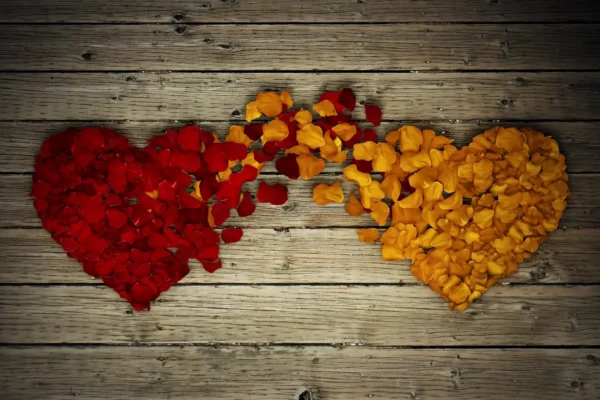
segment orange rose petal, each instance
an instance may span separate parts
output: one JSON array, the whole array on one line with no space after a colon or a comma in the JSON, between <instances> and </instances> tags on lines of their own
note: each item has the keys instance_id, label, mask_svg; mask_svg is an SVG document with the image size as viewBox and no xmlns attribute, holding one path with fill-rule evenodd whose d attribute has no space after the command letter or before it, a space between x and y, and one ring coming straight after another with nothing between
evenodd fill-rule
<instances>
[{"instance_id":1,"label":"orange rose petal","mask_svg":"<svg viewBox=\"0 0 600 400\"><path fill-rule=\"evenodd\" d=\"M313 188L313 200L316 204L321 205L326 205L332 203L339 203L343 202L344 198L343 189L342 191L341 183L338 181L330 186L325 184L320 184Z\"/></svg>"},{"instance_id":2,"label":"orange rose petal","mask_svg":"<svg viewBox=\"0 0 600 400\"><path fill-rule=\"evenodd\" d=\"M302 154L297 157L297 161L299 166L300 173L300 177L306 180L311 178L316 175L320 174L325 168L325 161L310 154Z\"/></svg>"},{"instance_id":3,"label":"orange rose petal","mask_svg":"<svg viewBox=\"0 0 600 400\"><path fill-rule=\"evenodd\" d=\"M378 241L379 237L379 231L375 228L365 228L361 229L358 229L357 232L359 240L362 242L374 244Z\"/></svg>"},{"instance_id":4,"label":"orange rose petal","mask_svg":"<svg viewBox=\"0 0 600 400\"><path fill-rule=\"evenodd\" d=\"M245 121L250 122L256 119L261 117L262 114L258 111L256 106L256 102L251 102L246 105Z\"/></svg>"},{"instance_id":5,"label":"orange rose petal","mask_svg":"<svg viewBox=\"0 0 600 400\"><path fill-rule=\"evenodd\" d=\"M334 105L331 101L327 100L324 100L320 102L313 105L313 110L318 113L321 117L335 116L338 115Z\"/></svg>"},{"instance_id":6,"label":"orange rose petal","mask_svg":"<svg viewBox=\"0 0 600 400\"><path fill-rule=\"evenodd\" d=\"M390 198L393 202L397 201L401 193L401 185L400 180L398 176L394 174L386 174L385 179L382 181L381 186L382 189L388 198Z\"/></svg>"},{"instance_id":7,"label":"orange rose petal","mask_svg":"<svg viewBox=\"0 0 600 400\"><path fill-rule=\"evenodd\" d=\"M280 114L283 108L282 103L281 97L277 93L273 92L259 92L256 99L256 110L266 116L270 117L274 117Z\"/></svg>"},{"instance_id":8,"label":"orange rose petal","mask_svg":"<svg viewBox=\"0 0 600 400\"><path fill-rule=\"evenodd\" d=\"M403 126L400 130L400 139L399 147L402 152L414 152L416 153L420 151L421 144L423 143L423 135L420 129L414 126Z\"/></svg>"},{"instance_id":9,"label":"orange rose petal","mask_svg":"<svg viewBox=\"0 0 600 400\"><path fill-rule=\"evenodd\" d=\"M248 148L252 144L252 140L244 133L244 129L242 126L234 125L230 127L229 133L226 137L225 142L231 142L243 144Z\"/></svg>"},{"instance_id":10,"label":"orange rose petal","mask_svg":"<svg viewBox=\"0 0 600 400\"><path fill-rule=\"evenodd\" d=\"M288 109L292 108L293 106L293 101L291 96L289 92L285 91L282 91L280 95L280 99L282 103L286 105Z\"/></svg>"},{"instance_id":11,"label":"orange rose petal","mask_svg":"<svg viewBox=\"0 0 600 400\"><path fill-rule=\"evenodd\" d=\"M368 142L355 144L353 148L353 156L356 160L360 160L371 161L376 156L377 152L377 144L373 142L369 141Z\"/></svg>"},{"instance_id":12,"label":"orange rose petal","mask_svg":"<svg viewBox=\"0 0 600 400\"><path fill-rule=\"evenodd\" d=\"M288 125L284 122L278 119L274 119L268 123L263 126L263 134L261 138L264 142L270 141L275 142L282 141L288 136L289 132Z\"/></svg>"},{"instance_id":13,"label":"orange rose petal","mask_svg":"<svg viewBox=\"0 0 600 400\"><path fill-rule=\"evenodd\" d=\"M310 148L314 149L319 148L325 145L326 143L324 138L323 131L320 127L312 124L313 123L308 123L299 130L297 132L297 140L299 144L303 144Z\"/></svg>"},{"instance_id":14,"label":"orange rose petal","mask_svg":"<svg viewBox=\"0 0 600 400\"><path fill-rule=\"evenodd\" d=\"M300 127L302 127L307 124L312 122L313 118L311 112L307 110L299 110L294 117L294 120L298 123Z\"/></svg>"},{"instance_id":15,"label":"orange rose petal","mask_svg":"<svg viewBox=\"0 0 600 400\"><path fill-rule=\"evenodd\" d=\"M385 194L381 188L381 183L377 181L373 181L368 185L360 188L359 191L361 199L361 203L363 207L367 209L371 209L372 205L382 200L385 196Z\"/></svg>"},{"instance_id":16,"label":"orange rose petal","mask_svg":"<svg viewBox=\"0 0 600 400\"><path fill-rule=\"evenodd\" d=\"M348 214L352 216L359 217L363 214L364 210L363 206L357 198L355 192L352 192L349 197L348 201L345 205L345 210Z\"/></svg>"},{"instance_id":17,"label":"orange rose petal","mask_svg":"<svg viewBox=\"0 0 600 400\"><path fill-rule=\"evenodd\" d=\"M343 176L346 180L357 183L359 187L363 187L367 186L372 183L372 178L370 174L358 171L358 167L354 164L350 164L343 169Z\"/></svg>"},{"instance_id":18,"label":"orange rose petal","mask_svg":"<svg viewBox=\"0 0 600 400\"><path fill-rule=\"evenodd\" d=\"M340 123L342 124L335 125L332 129L334 133L344 141L349 141L356 134L357 130L356 126L348 123Z\"/></svg>"},{"instance_id":19,"label":"orange rose petal","mask_svg":"<svg viewBox=\"0 0 600 400\"><path fill-rule=\"evenodd\" d=\"M371 207L371 212L370 214L373 220L380 226L386 225L388 217L390 213L390 208L384 201L380 201L376 203Z\"/></svg>"}]
</instances>

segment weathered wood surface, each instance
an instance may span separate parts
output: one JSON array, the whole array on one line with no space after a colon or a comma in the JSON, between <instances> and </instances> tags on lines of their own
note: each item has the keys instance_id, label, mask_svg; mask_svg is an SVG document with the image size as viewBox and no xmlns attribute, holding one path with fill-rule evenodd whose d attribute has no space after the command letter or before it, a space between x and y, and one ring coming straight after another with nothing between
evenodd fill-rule
<instances>
[{"instance_id":1,"label":"weathered wood surface","mask_svg":"<svg viewBox=\"0 0 600 400\"><path fill-rule=\"evenodd\" d=\"M161 399L165 398L227 400L250 399L334 399L343 400L404 398L409 399L469 399L504 400L515 395L524 400L553 399L597 399L600 375L598 350L574 349L401 349L346 347L338 349L327 347L171 347L42 347L0 348L0 356L7 367L0 378L4 399L61 400L75 396L87 399L125 398L130 399Z\"/></svg>"},{"instance_id":2,"label":"weathered wood surface","mask_svg":"<svg viewBox=\"0 0 600 400\"><path fill-rule=\"evenodd\" d=\"M523 127L530 126L548 135L552 135L560 144L562 153L566 156L569 173L600 171L600 134L600 122L549 122L539 121L527 122L455 121L397 121L383 123L374 129L378 132L379 140L383 141L387 133L404 125L416 125L424 129L432 129L439 133L443 133L454 140L454 144L458 146L467 145L474 136L490 128L498 125ZM32 172L35 155L39 153L43 140L70 127L78 127L104 125L126 135L131 143L141 147L147 144L147 139L162 134L166 129L181 128L185 123L174 121L126 121L38 122L0 121L0 135L2 142L0 149L0 172ZM220 138L224 139L231 125L240 124L240 121L197 123L202 127L218 134ZM327 163L326 172L340 172L340 164ZM271 162L267 163L261 172L276 172ZM367 122L364 127L371 126Z\"/></svg>"},{"instance_id":3,"label":"weathered wood surface","mask_svg":"<svg viewBox=\"0 0 600 400\"><path fill-rule=\"evenodd\" d=\"M313 0L308 3L294 0L205 0L200 2L191 0L153 0L137 1L107 0L100 2L93 0L29 0L25 2L16 0L4 0L0 5L0 21L6 23L23 22L63 22L67 23L84 22L104 23L111 22L210 22L262 22L291 23L320 22L325 24L348 22L414 22L418 21L437 22L501 22L524 21L528 22L585 21L597 21L600 17L600 11L593 0L572 0L567 2L559 0L504 0L500 1L460 0L451 1L435 0L424 2L409 0Z\"/></svg>"},{"instance_id":4,"label":"weathered wood surface","mask_svg":"<svg viewBox=\"0 0 600 400\"><path fill-rule=\"evenodd\" d=\"M274 283L281 284L328 284L419 283L411 274L409 261L386 262L381 259L380 246L362 243L357 240L356 229L294 229L279 231L271 229L250 228L244 230L244 236L241 242L221 247L221 256L224 267L213 274L207 274L197 262L191 262L191 272L180 284L219 284L223 283L248 284ZM53 241L48 233L41 229L0 229L0 284L92 284L101 282L85 274L77 261L67 258L59 245ZM522 264L516 274L502 282L521 283L600 283L600 247L598 243L599 229L559 229L551 234L532 259Z\"/></svg>"},{"instance_id":5,"label":"weathered wood surface","mask_svg":"<svg viewBox=\"0 0 600 400\"><path fill-rule=\"evenodd\" d=\"M450 312L446 302L436 293L425 287L385 285L357 286L324 285L274 286L221 285L215 286L175 286L161 296L149 312L132 312L130 306L115 292L104 286L5 286L0 293L0 343L24 344L39 343L246 343L250 344L271 343L333 344L338 343L396 346L458 346L547 345L600 346L600 313L600 291L598 286L553 286L543 285L495 286L466 312Z\"/></svg>"},{"instance_id":6,"label":"weathered wood surface","mask_svg":"<svg viewBox=\"0 0 600 400\"><path fill-rule=\"evenodd\" d=\"M312 199L312 188L320 183L330 184L338 180L342 180L342 187L347 198L351 191L358 188L355 184L344 180L340 175L326 176L318 176L308 181L298 180L291 180L281 175L263 175L256 181L248 183L243 188L255 194L259 182L263 180L271 183L282 183L288 187L288 200L283 206L275 206L261 203L250 217L241 218L234 212L224 226L257 227L261 228L300 227L338 227L377 226L367 213L360 217L351 217L344 211L344 203L316 206ZM571 174L568 184L573 195L568 200L568 207L558 226L570 228L600 227L600 174L587 174L581 175ZM40 222L33 205L33 198L28 196L32 185L30 175L0 175L0 203L4 205L0 208L0 227L40 227Z\"/></svg>"},{"instance_id":7,"label":"weathered wood surface","mask_svg":"<svg viewBox=\"0 0 600 400\"><path fill-rule=\"evenodd\" d=\"M154 120L158 119L216 121L231 118L242 120L245 104L253 99L258 91L272 88L291 91L297 106L310 107L324 90L338 90L344 87L354 87L358 100L375 102L382 107L385 119L413 119L424 120L441 119L582 120L597 119L600 106L600 72L563 72L532 73L520 72L492 73L374 73L367 75L359 73L166 73L0 73L0 120ZM365 116L360 106L355 116L360 119Z\"/></svg>"},{"instance_id":8,"label":"weathered wood surface","mask_svg":"<svg viewBox=\"0 0 600 400\"><path fill-rule=\"evenodd\" d=\"M600 56L600 25L592 24L540 25L493 25L450 25L411 24L407 25L295 25L283 27L279 25L60 25L0 25L0 70L221 70L230 69L233 64L236 70L381 70L398 71L421 70L540 70L566 69L573 70L597 69Z\"/></svg>"}]
</instances>

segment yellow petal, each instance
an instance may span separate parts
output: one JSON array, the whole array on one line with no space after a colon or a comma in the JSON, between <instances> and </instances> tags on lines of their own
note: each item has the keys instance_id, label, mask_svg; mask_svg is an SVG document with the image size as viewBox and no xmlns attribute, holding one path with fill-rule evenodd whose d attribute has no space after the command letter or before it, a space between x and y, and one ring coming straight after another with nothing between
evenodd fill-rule
<instances>
[{"instance_id":1,"label":"yellow petal","mask_svg":"<svg viewBox=\"0 0 600 400\"><path fill-rule=\"evenodd\" d=\"M291 96L289 92L285 91L282 91L280 95L280 99L282 103L286 105L288 109L292 108L293 106L293 101Z\"/></svg>"},{"instance_id":2,"label":"yellow petal","mask_svg":"<svg viewBox=\"0 0 600 400\"><path fill-rule=\"evenodd\" d=\"M437 176L437 170L432 167L424 167L409 177L409 183L412 187L417 188L422 188L424 189L428 187L436 180Z\"/></svg>"},{"instance_id":3,"label":"yellow petal","mask_svg":"<svg viewBox=\"0 0 600 400\"><path fill-rule=\"evenodd\" d=\"M341 183L338 181L330 186L325 184L320 184L316 186L313 190L313 200L316 204L321 205L326 205L332 203L339 203L343 202L344 198L343 189L342 191Z\"/></svg>"},{"instance_id":4,"label":"yellow petal","mask_svg":"<svg viewBox=\"0 0 600 400\"><path fill-rule=\"evenodd\" d=\"M420 147L423 142L423 137L422 133L420 129L414 126L403 126L400 130L400 140L399 147L402 152L415 152L415 153L420 151Z\"/></svg>"},{"instance_id":5,"label":"yellow petal","mask_svg":"<svg viewBox=\"0 0 600 400\"><path fill-rule=\"evenodd\" d=\"M376 203L371 207L371 212L370 214L372 219L380 226L386 225L387 220L390 213L390 208L384 201L380 201Z\"/></svg>"},{"instance_id":6,"label":"yellow petal","mask_svg":"<svg viewBox=\"0 0 600 400\"><path fill-rule=\"evenodd\" d=\"M358 229L357 232L360 241L362 242L375 244L379 238L379 231L375 228L364 228L362 229Z\"/></svg>"},{"instance_id":7,"label":"yellow petal","mask_svg":"<svg viewBox=\"0 0 600 400\"><path fill-rule=\"evenodd\" d=\"M368 185L360 188L359 191L361 199L361 203L365 209L371 209L372 205L382 200L385 196L385 194L381 188L381 183L377 181L373 181Z\"/></svg>"},{"instance_id":8,"label":"yellow petal","mask_svg":"<svg viewBox=\"0 0 600 400\"><path fill-rule=\"evenodd\" d=\"M483 210L475 212L472 219L475 224L481 229L485 229L491 226L493 221L494 214L494 210L488 209L483 209Z\"/></svg>"},{"instance_id":9,"label":"yellow petal","mask_svg":"<svg viewBox=\"0 0 600 400\"><path fill-rule=\"evenodd\" d=\"M256 99L256 107L257 111L269 117L274 117L278 115L282 112L282 102L281 98L277 93L273 92L259 92Z\"/></svg>"},{"instance_id":10,"label":"yellow petal","mask_svg":"<svg viewBox=\"0 0 600 400\"><path fill-rule=\"evenodd\" d=\"M395 130L397 131L393 131L389 132L385 139L386 142L392 146L396 147L395 146L398 141L399 141L400 135L400 130Z\"/></svg>"},{"instance_id":11,"label":"yellow petal","mask_svg":"<svg viewBox=\"0 0 600 400\"><path fill-rule=\"evenodd\" d=\"M337 116L337 112L333 103L328 100L324 100L320 102L313 105L313 110L318 113L321 117L333 116Z\"/></svg>"},{"instance_id":12,"label":"yellow petal","mask_svg":"<svg viewBox=\"0 0 600 400\"><path fill-rule=\"evenodd\" d=\"M242 126L234 125L230 127L229 133L226 137L225 142L231 142L243 144L247 147L251 146L252 140L244 133L244 129Z\"/></svg>"},{"instance_id":13,"label":"yellow petal","mask_svg":"<svg viewBox=\"0 0 600 400\"><path fill-rule=\"evenodd\" d=\"M450 196L442 201L438 203L440 208L444 210L456 210L462 206L463 204L463 197L462 195L458 193L454 193L454 194Z\"/></svg>"},{"instance_id":14,"label":"yellow petal","mask_svg":"<svg viewBox=\"0 0 600 400\"><path fill-rule=\"evenodd\" d=\"M398 176L394 174L386 174L385 179L382 181L381 186L382 189L388 198L395 202L397 201L401 193L401 184L400 180Z\"/></svg>"},{"instance_id":15,"label":"yellow petal","mask_svg":"<svg viewBox=\"0 0 600 400\"><path fill-rule=\"evenodd\" d=\"M403 250L399 249L396 247L392 245L384 245L386 244L382 245L382 256L383 260L387 261L404 260L405 258Z\"/></svg>"},{"instance_id":16,"label":"yellow petal","mask_svg":"<svg viewBox=\"0 0 600 400\"><path fill-rule=\"evenodd\" d=\"M403 152L400 158L400 167L405 171L411 173L416 171L424 167L428 167L432 165L431 159L428 152L424 151L418 152Z\"/></svg>"},{"instance_id":17,"label":"yellow petal","mask_svg":"<svg viewBox=\"0 0 600 400\"><path fill-rule=\"evenodd\" d=\"M372 162L373 171L378 172L389 172L396 160L396 153L393 147L386 143L377 143L376 152Z\"/></svg>"},{"instance_id":18,"label":"yellow petal","mask_svg":"<svg viewBox=\"0 0 600 400\"><path fill-rule=\"evenodd\" d=\"M359 187L363 187L368 185L372 182L372 178L370 174L359 171L355 164L350 164L343 169L343 175L346 180L357 183Z\"/></svg>"},{"instance_id":19,"label":"yellow petal","mask_svg":"<svg viewBox=\"0 0 600 400\"><path fill-rule=\"evenodd\" d=\"M355 144L353 148L353 157L358 160L362 160L371 161L375 156L377 152L377 144L368 140L367 142Z\"/></svg>"},{"instance_id":20,"label":"yellow petal","mask_svg":"<svg viewBox=\"0 0 600 400\"><path fill-rule=\"evenodd\" d=\"M429 203L435 201L441 200L443 197L443 186L440 182L436 181L431 183L427 188L423 189L424 201L425 203Z\"/></svg>"},{"instance_id":21,"label":"yellow petal","mask_svg":"<svg viewBox=\"0 0 600 400\"><path fill-rule=\"evenodd\" d=\"M309 123L297 131L297 139L298 143L306 145L310 148L315 149L321 147L325 145L325 141L323 131L320 127L315 125L311 123Z\"/></svg>"},{"instance_id":22,"label":"yellow petal","mask_svg":"<svg viewBox=\"0 0 600 400\"><path fill-rule=\"evenodd\" d=\"M254 152L249 152L244 160L242 161L242 165L249 165L255 168L260 172L260 171L264 165L264 163L261 163L257 162L254 156Z\"/></svg>"},{"instance_id":23,"label":"yellow petal","mask_svg":"<svg viewBox=\"0 0 600 400\"><path fill-rule=\"evenodd\" d=\"M263 126L263 133L262 137L263 141L271 141L276 142L284 140L288 136L289 132L288 125L284 122L278 119L274 119L268 123Z\"/></svg>"},{"instance_id":24,"label":"yellow petal","mask_svg":"<svg viewBox=\"0 0 600 400\"><path fill-rule=\"evenodd\" d=\"M415 192L396 203L399 207L404 208L418 208L422 205L423 201L423 193L421 188L416 188Z\"/></svg>"},{"instance_id":25,"label":"yellow petal","mask_svg":"<svg viewBox=\"0 0 600 400\"><path fill-rule=\"evenodd\" d=\"M248 123L256 119L261 117L262 114L257 110L256 106L256 102L251 102L246 105L246 110L245 119Z\"/></svg>"},{"instance_id":26,"label":"yellow petal","mask_svg":"<svg viewBox=\"0 0 600 400\"><path fill-rule=\"evenodd\" d=\"M355 192L352 192L349 197L348 201L345 205L345 210L348 214L352 216L359 217L363 214L364 210L360 202L357 198Z\"/></svg>"},{"instance_id":27,"label":"yellow petal","mask_svg":"<svg viewBox=\"0 0 600 400\"><path fill-rule=\"evenodd\" d=\"M302 154L311 154L311 152L309 148L305 145L300 144L287 149L286 149L285 153L286 155L291 154L301 155Z\"/></svg>"},{"instance_id":28,"label":"yellow petal","mask_svg":"<svg viewBox=\"0 0 600 400\"><path fill-rule=\"evenodd\" d=\"M356 126L348 123L342 123L337 125L332 128L333 132L344 141L348 141L349 140L357 133L357 129Z\"/></svg>"},{"instance_id":29,"label":"yellow petal","mask_svg":"<svg viewBox=\"0 0 600 400\"><path fill-rule=\"evenodd\" d=\"M499 148L503 149L508 152L510 152L522 150L525 143L525 135L516 128L500 128L497 134L495 143Z\"/></svg>"},{"instance_id":30,"label":"yellow petal","mask_svg":"<svg viewBox=\"0 0 600 400\"><path fill-rule=\"evenodd\" d=\"M310 154L302 154L297 157L297 161L299 166L300 173L300 177L306 180L311 178L316 175L320 174L325 168L325 161Z\"/></svg>"},{"instance_id":31,"label":"yellow petal","mask_svg":"<svg viewBox=\"0 0 600 400\"><path fill-rule=\"evenodd\" d=\"M312 115L310 111L306 110L300 110L295 114L294 119L300 126L301 127L307 124L312 122Z\"/></svg>"}]
</instances>

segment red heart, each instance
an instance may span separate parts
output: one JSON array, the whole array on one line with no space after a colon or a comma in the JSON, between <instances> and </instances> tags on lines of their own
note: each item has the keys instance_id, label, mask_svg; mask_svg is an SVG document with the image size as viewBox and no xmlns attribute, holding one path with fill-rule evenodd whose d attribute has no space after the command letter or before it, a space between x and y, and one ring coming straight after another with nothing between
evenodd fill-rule
<instances>
[{"instance_id":1,"label":"red heart","mask_svg":"<svg viewBox=\"0 0 600 400\"><path fill-rule=\"evenodd\" d=\"M238 207L242 184L247 180L239 180L239 188L229 182L223 187L217 173L228 168L228 161L242 159L247 153L236 142L217 143L213 135L193 125L178 130L169 130L163 135L149 140L149 145L142 150L132 146L124 136L104 127L72 129L46 139L36 160L31 195L35 197L34 205L44 227L71 257L82 263L85 272L102 280L137 310L149 309L152 301L189 273L188 260L197 258L208 272L213 272L222 265L218 257L220 237L210 224L221 225L230 214L230 208ZM238 232L234 235L226 231L225 243L242 237ZM208 206L213 194L226 199ZM242 215L248 215L248 199L244 198ZM190 189L193 180L198 181L195 192Z\"/></svg>"}]
</instances>

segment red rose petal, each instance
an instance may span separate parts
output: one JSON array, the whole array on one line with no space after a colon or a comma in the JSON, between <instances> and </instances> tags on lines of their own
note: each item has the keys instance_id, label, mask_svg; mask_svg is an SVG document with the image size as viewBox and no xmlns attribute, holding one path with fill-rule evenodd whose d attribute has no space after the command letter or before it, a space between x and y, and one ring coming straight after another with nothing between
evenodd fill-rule
<instances>
[{"instance_id":1,"label":"red rose petal","mask_svg":"<svg viewBox=\"0 0 600 400\"><path fill-rule=\"evenodd\" d=\"M365 108L366 116L367 120L373 124L375 126L379 126L381 122L382 112L380 108L378 106L370 104L365 104Z\"/></svg>"},{"instance_id":2,"label":"red rose petal","mask_svg":"<svg viewBox=\"0 0 600 400\"><path fill-rule=\"evenodd\" d=\"M119 211L115 209L110 209L106 211L106 214L108 221L109 226L119 229L120 228L126 223L128 218L126 213Z\"/></svg>"},{"instance_id":3,"label":"red rose petal","mask_svg":"<svg viewBox=\"0 0 600 400\"><path fill-rule=\"evenodd\" d=\"M256 207L256 206L252 201L252 200L251 196L249 192L245 192L244 195L237 208L237 212L240 217L246 217L250 215L255 211Z\"/></svg>"},{"instance_id":4,"label":"red rose petal","mask_svg":"<svg viewBox=\"0 0 600 400\"><path fill-rule=\"evenodd\" d=\"M364 130L363 137L363 141L365 142L369 141L373 142L377 142L377 134L373 129L367 128Z\"/></svg>"},{"instance_id":5,"label":"red rose petal","mask_svg":"<svg viewBox=\"0 0 600 400\"><path fill-rule=\"evenodd\" d=\"M201 261L204 260L213 261L217 259L219 255L219 246L217 245L208 245L198 250L196 254L196 258Z\"/></svg>"},{"instance_id":6,"label":"red rose petal","mask_svg":"<svg viewBox=\"0 0 600 400\"><path fill-rule=\"evenodd\" d=\"M201 141L200 128L190 125L180 129L178 135L178 143L182 151L197 152L201 152Z\"/></svg>"},{"instance_id":7,"label":"red rose petal","mask_svg":"<svg viewBox=\"0 0 600 400\"><path fill-rule=\"evenodd\" d=\"M227 160L242 160L246 157L247 153L247 149L245 145L240 143L230 142L226 142L224 145L224 150Z\"/></svg>"},{"instance_id":8,"label":"red rose petal","mask_svg":"<svg viewBox=\"0 0 600 400\"><path fill-rule=\"evenodd\" d=\"M222 267L222 263L220 259L215 262L210 262L202 260L200 261L206 271L210 273L214 273L214 272Z\"/></svg>"},{"instance_id":9,"label":"red rose petal","mask_svg":"<svg viewBox=\"0 0 600 400\"><path fill-rule=\"evenodd\" d=\"M299 166L297 159L297 155L293 154L289 154L285 156L277 159L275 166L277 171L285 175L289 178L294 180L298 179L300 175Z\"/></svg>"},{"instance_id":10,"label":"red rose petal","mask_svg":"<svg viewBox=\"0 0 600 400\"><path fill-rule=\"evenodd\" d=\"M371 173L372 171L372 161L362 160L353 159L351 164L355 164L357 167L358 171L365 173Z\"/></svg>"},{"instance_id":11,"label":"red rose petal","mask_svg":"<svg viewBox=\"0 0 600 400\"><path fill-rule=\"evenodd\" d=\"M244 133L253 141L260 139L263 134L263 124L259 123L250 123L252 124L245 125L244 128Z\"/></svg>"},{"instance_id":12,"label":"red rose petal","mask_svg":"<svg viewBox=\"0 0 600 400\"><path fill-rule=\"evenodd\" d=\"M275 154L271 155L267 154L262 151L258 150L254 150L253 152L255 160L259 163L263 163L274 160L275 158Z\"/></svg>"},{"instance_id":13,"label":"red rose petal","mask_svg":"<svg viewBox=\"0 0 600 400\"><path fill-rule=\"evenodd\" d=\"M352 112L354 111L356 103L356 99L353 91L349 88L344 88L340 93L338 99L339 103L345 107L347 109Z\"/></svg>"},{"instance_id":14,"label":"red rose petal","mask_svg":"<svg viewBox=\"0 0 600 400\"><path fill-rule=\"evenodd\" d=\"M158 199L173 204L177 203L176 193L174 188L166 181L164 181L158 184Z\"/></svg>"},{"instance_id":15,"label":"red rose petal","mask_svg":"<svg viewBox=\"0 0 600 400\"><path fill-rule=\"evenodd\" d=\"M216 173L224 171L228 168L228 162L227 158L225 154L225 149L223 143L213 143L207 147L203 155L209 171L213 173Z\"/></svg>"},{"instance_id":16,"label":"red rose petal","mask_svg":"<svg viewBox=\"0 0 600 400\"><path fill-rule=\"evenodd\" d=\"M270 203L274 205L281 205L285 203L288 199L288 195L287 188L280 184L276 184L270 185L263 181L259 183L258 190L256 196L258 202L263 203Z\"/></svg>"},{"instance_id":17,"label":"red rose petal","mask_svg":"<svg viewBox=\"0 0 600 400\"><path fill-rule=\"evenodd\" d=\"M221 236L222 238L225 243L232 243L240 241L243 235L243 230L239 228L226 228L222 230Z\"/></svg>"},{"instance_id":18,"label":"red rose petal","mask_svg":"<svg viewBox=\"0 0 600 400\"><path fill-rule=\"evenodd\" d=\"M219 201L221 202L214 203L211 210L212 215L216 226L221 226L230 215L230 208L231 208L227 202Z\"/></svg>"},{"instance_id":19,"label":"red rose petal","mask_svg":"<svg viewBox=\"0 0 600 400\"><path fill-rule=\"evenodd\" d=\"M203 203L199 200L191 196L184 191L186 190L180 189L178 193L178 203L181 208L188 208L195 209L201 207Z\"/></svg>"},{"instance_id":20,"label":"red rose petal","mask_svg":"<svg viewBox=\"0 0 600 400\"><path fill-rule=\"evenodd\" d=\"M233 184L229 181L224 181L221 185L219 189L215 195L217 199L222 200L227 200L230 208L234 208L238 205L241 193L241 187Z\"/></svg>"},{"instance_id":21,"label":"red rose petal","mask_svg":"<svg viewBox=\"0 0 600 400\"><path fill-rule=\"evenodd\" d=\"M254 167L250 165L244 165L240 172L234 173L230 176L229 181L232 184L241 187L244 183L256 180L258 174L258 170Z\"/></svg>"}]
</instances>

